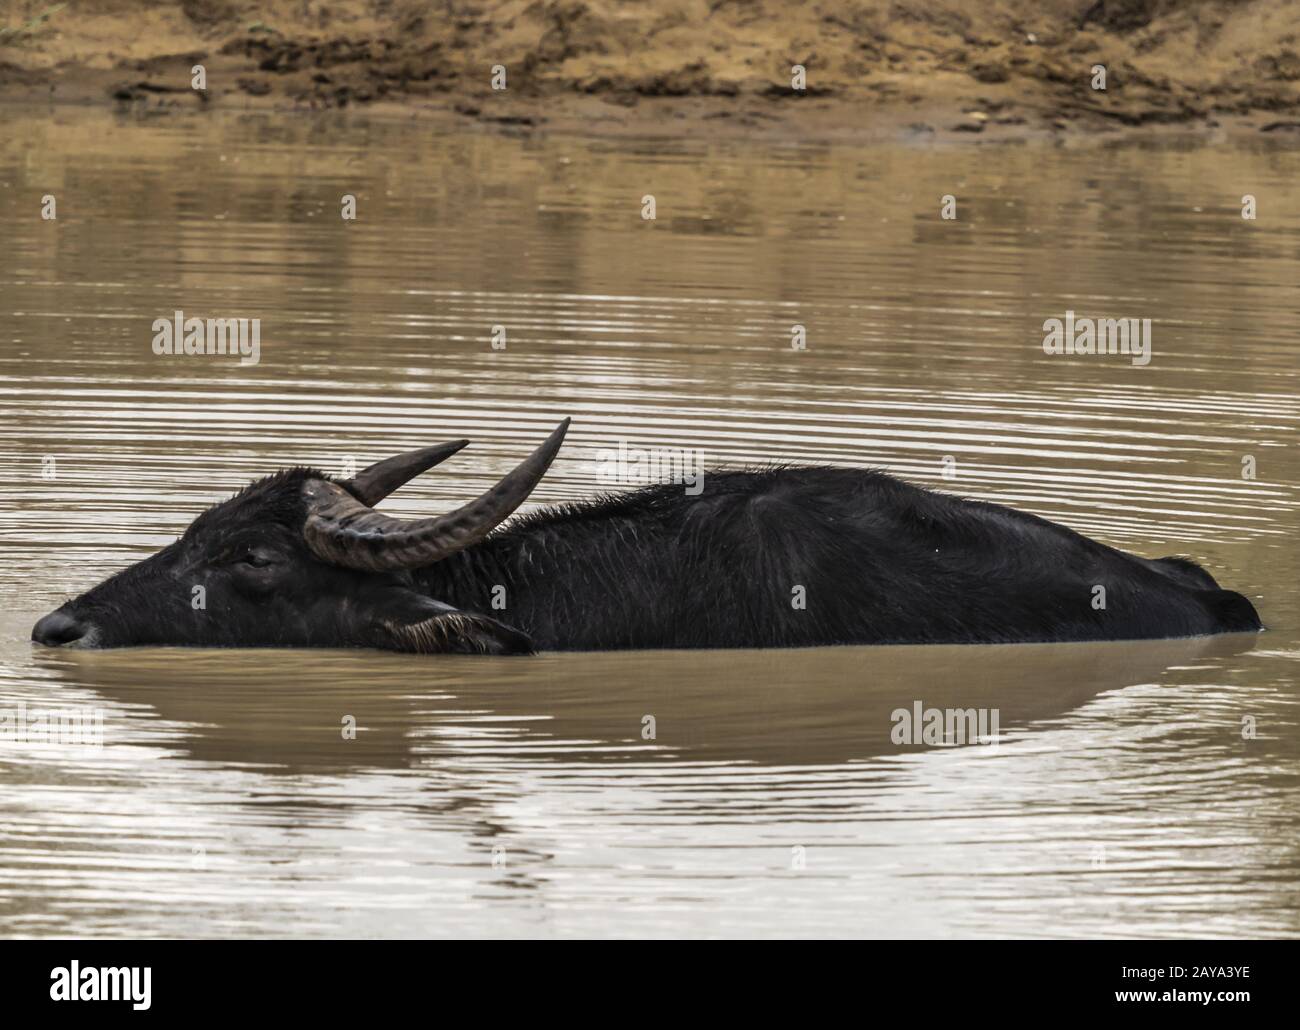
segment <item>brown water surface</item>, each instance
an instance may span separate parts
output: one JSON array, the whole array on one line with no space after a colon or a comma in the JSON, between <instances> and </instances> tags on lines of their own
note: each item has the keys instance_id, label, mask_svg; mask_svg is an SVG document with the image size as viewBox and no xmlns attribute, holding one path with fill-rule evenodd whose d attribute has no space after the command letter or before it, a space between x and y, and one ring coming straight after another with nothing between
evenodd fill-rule
<instances>
[{"instance_id":1,"label":"brown water surface","mask_svg":"<svg viewBox=\"0 0 1300 1030\"><path fill-rule=\"evenodd\" d=\"M1300 608L1296 596L1300 413L1295 322L1300 263L1300 154L1283 144L867 148L430 133L418 125L335 115L130 119L95 111L7 111L0 124L0 710L101 713L103 746L0 739L0 932L9 935L1295 935L1300 929ZM172 539L197 512L258 475L297 462L338 472L411 446L465 435L475 446L393 498L387 510L409 516L455 505L506 470L566 414L576 419L568 444L534 499L543 504L596 493L602 447L700 448L711 466L786 460L883 467L922 484L1022 507L1143 555L1188 554L1255 602L1271 631L1259 637L1112 644L539 656L521 660L409 657L370 652L48 651L26 639L36 616ZM261 318L261 363L154 355L152 321L180 309L191 316ZM1098 318L1152 317L1153 360L1043 354L1042 322L1069 310ZM998 710L997 744L901 748L890 741L892 711L923 705ZM357 197L357 221L339 218L343 194ZM938 217L944 194L957 197L957 220ZM794 324L807 327L807 350L790 348ZM1242 194L1255 196L1259 218L1241 218Z\"/></svg>"}]
</instances>

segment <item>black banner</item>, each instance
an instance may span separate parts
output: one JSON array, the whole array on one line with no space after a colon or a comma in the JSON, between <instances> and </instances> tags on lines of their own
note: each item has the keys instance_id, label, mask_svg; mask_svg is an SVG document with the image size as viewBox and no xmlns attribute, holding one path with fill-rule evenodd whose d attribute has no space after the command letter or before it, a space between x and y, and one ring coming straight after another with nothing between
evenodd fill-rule
<instances>
[{"instance_id":1,"label":"black banner","mask_svg":"<svg viewBox=\"0 0 1300 1030\"><path fill-rule=\"evenodd\" d=\"M755 961L730 944L707 975L699 963L682 964L678 955L643 968L636 958L596 959L577 941L578 955L551 945L549 959L563 962L563 981L543 956L501 955L499 942L430 946L430 942L218 941L134 942L10 941L3 947L3 990L11 1012L98 1017L111 1009L130 1019L185 1016L220 1017L249 1013L340 1018L370 1015L450 996L464 985L486 979L496 987L483 1018L493 1020L513 997L536 1018L539 998L553 999L562 982L582 1006L625 992L632 1008L657 1007L650 999L667 991L680 1017L682 1000L705 992L737 1002L780 1000L818 1009L851 995L857 1013L892 1012L904 1004L913 1012L997 1012L1026 1005L1044 1006L1031 1011L1088 1015L1127 1012L1143 1014L1203 1012L1218 1020L1284 1016L1294 991L1294 942L901 942L833 955L800 943L796 952L787 944L736 979L725 971ZM458 996L458 1009L472 996Z\"/></svg>"}]
</instances>

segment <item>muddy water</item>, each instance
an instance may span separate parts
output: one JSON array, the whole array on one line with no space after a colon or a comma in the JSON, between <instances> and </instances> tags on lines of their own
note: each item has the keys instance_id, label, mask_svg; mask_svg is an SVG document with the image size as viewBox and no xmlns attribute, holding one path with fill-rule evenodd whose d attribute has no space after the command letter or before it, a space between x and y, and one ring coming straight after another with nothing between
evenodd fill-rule
<instances>
[{"instance_id":1,"label":"muddy water","mask_svg":"<svg viewBox=\"0 0 1300 1030\"><path fill-rule=\"evenodd\" d=\"M80 740L48 743L33 728L0 741L0 931L7 935L1293 935L1300 931L1300 720L1296 534L1300 444L1295 289L1300 273L1300 155L1280 146L785 147L432 133L414 123L272 117L123 120L96 111L4 112L0 145L0 704L11 716L61 710L103 720ZM565 414L575 429L536 500L576 499L600 489L600 448L694 448L717 466L777 459L884 467L921 483L1020 506L1145 555L1188 554L1255 601L1271 631L1261 637L1093 645L541 656L523 661L405 657L365 652L46 652L26 640L35 616L173 538L197 511L259 474L296 462L338 471L424 442L469 435L474 448L393 499L389 510L410 516L458 503L508 467ZM152 322L180 310L191 316L261 318L260 362L154 355ZM1044 355L1042 323L1069 310L1086 317L1153 319L1153 358ZM917 703L997 711L995 742L899 747L890 714ZM356 197L356 221L339 217L343 194ZM942 195L956 197L956 220L939 218ZM1242 194L1256 197L1258 219L1241 218ZM792 325L805 326L807 349L791 348Z\"/></svg>"}]
</instances>

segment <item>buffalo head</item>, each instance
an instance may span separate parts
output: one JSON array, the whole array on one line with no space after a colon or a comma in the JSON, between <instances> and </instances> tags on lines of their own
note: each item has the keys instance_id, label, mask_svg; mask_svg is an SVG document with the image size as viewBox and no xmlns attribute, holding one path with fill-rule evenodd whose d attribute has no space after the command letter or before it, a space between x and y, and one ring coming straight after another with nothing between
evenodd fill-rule
<instances>
[{"instance_id":1,"label":"buffalo head","mask_svg":"<svg viewBox=\"0 0 1300 1030\"><path fill-rule=\"evenodd\" d=\"M460 440L408 452L372 465L350 480L337 480L313 469L297 468L272 474L198 516L179 539L156 554L124 570L36 622L32 639L44 645L93 648L153 645L265 647L372 647L419 652L524 653L534 649L527 635L484 615L461 611L420 591L415 572L483 539L521 505L544 475L559 449L568 426L567 418L534 453L482 496L447 514L419 520L401 520L377 512L373 506L405 483L459 451L468 441Z\"/></svg>"}]
</instances>

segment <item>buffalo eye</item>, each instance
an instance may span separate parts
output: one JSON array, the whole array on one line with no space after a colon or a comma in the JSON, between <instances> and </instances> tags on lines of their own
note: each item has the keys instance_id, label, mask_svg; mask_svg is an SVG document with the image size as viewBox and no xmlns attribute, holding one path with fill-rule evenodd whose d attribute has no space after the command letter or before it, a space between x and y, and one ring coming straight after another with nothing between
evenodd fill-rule
<instances>
[{"instance_id":1,"label":"buffalo eye","mask_svg":"<svg viewBox=\"0 0 1300 1030\"><path fill-rule=\"evenodd\" d=\"M241 589L254 594L262 593L272 588L279 578L284 566L274 552L261 548L238 551L227 560L227 566Z\"/></svg>"}]
</instances>

